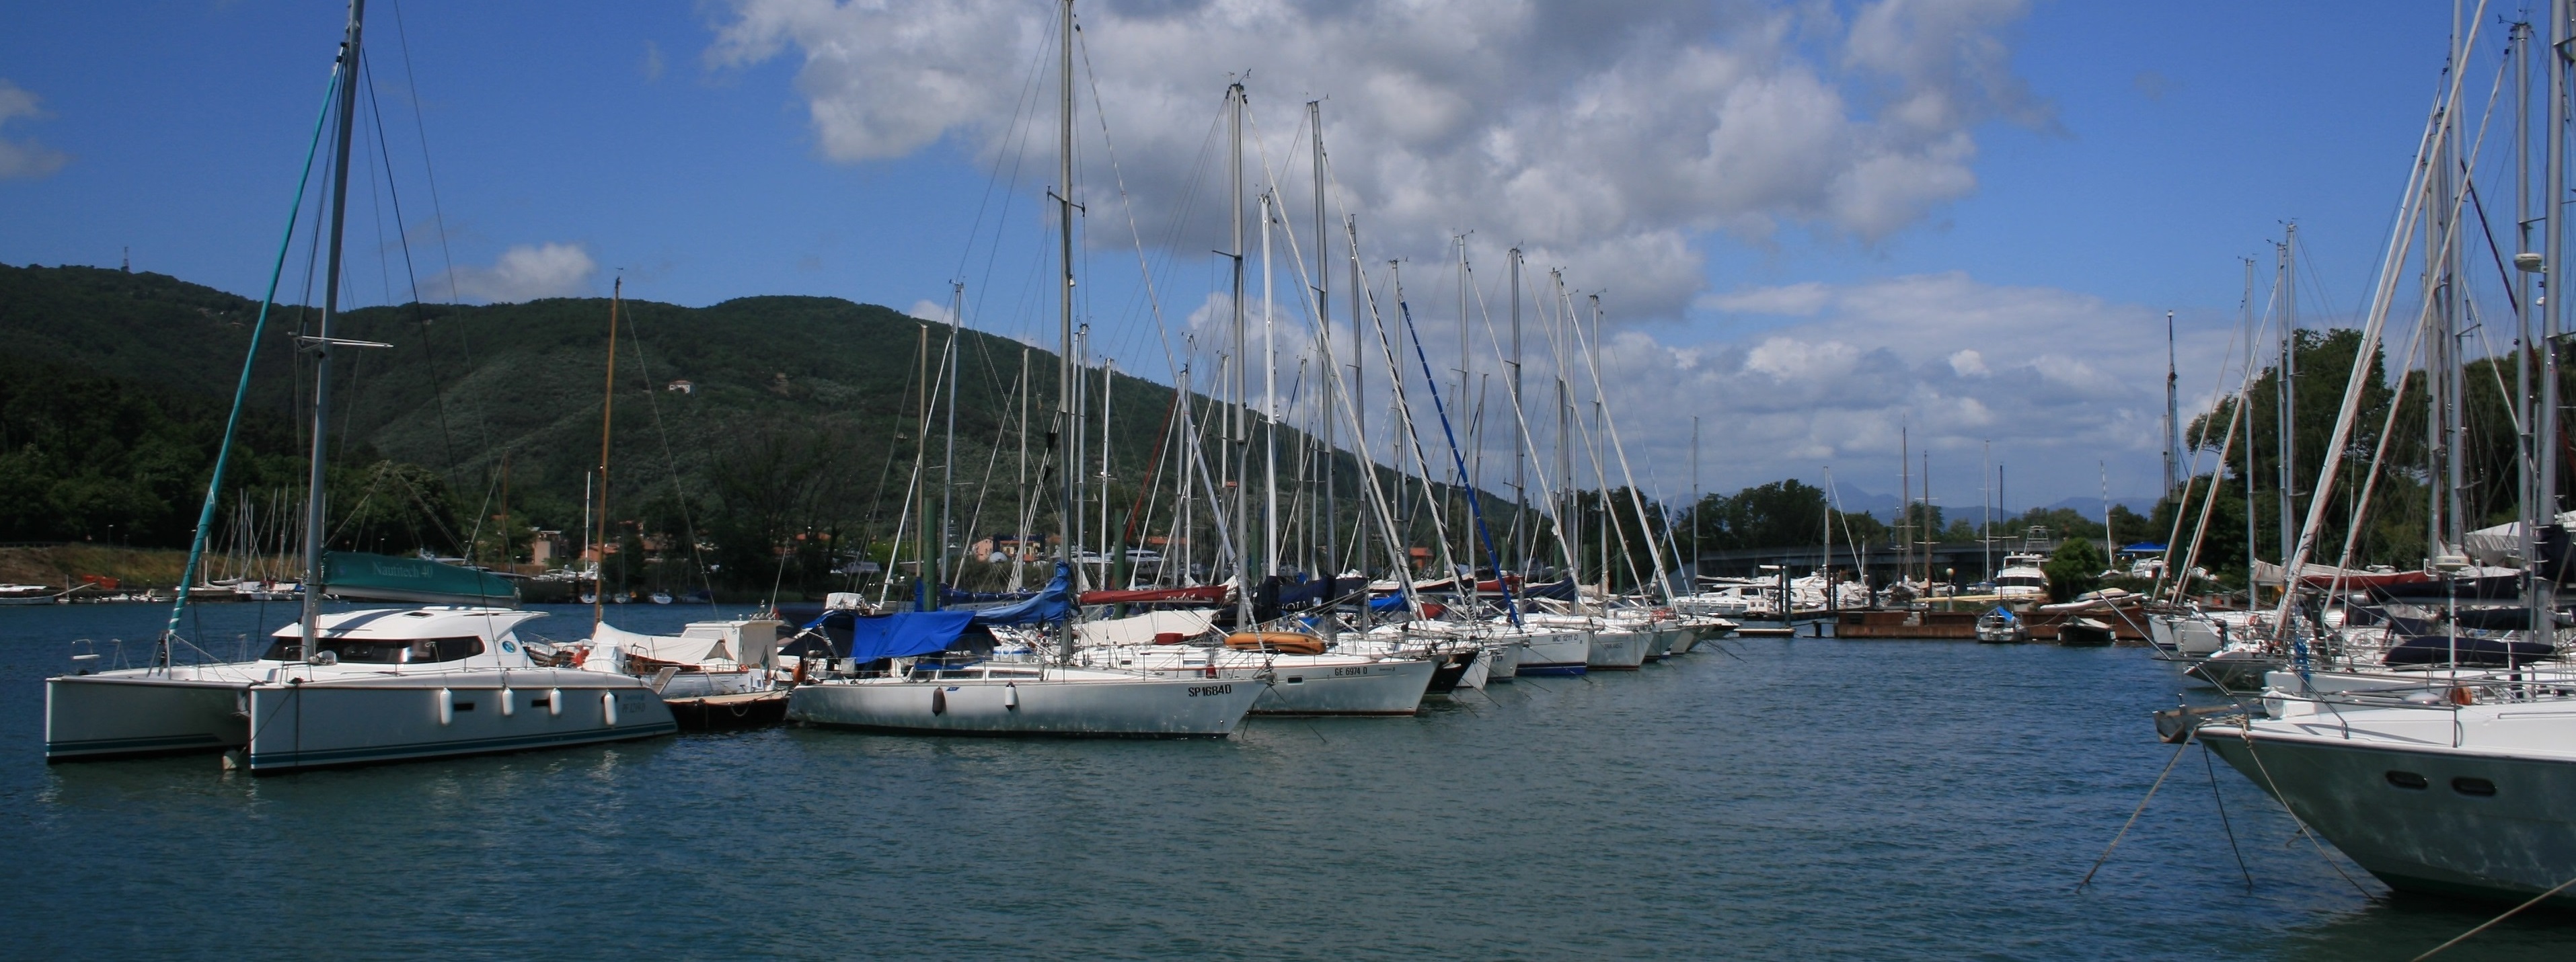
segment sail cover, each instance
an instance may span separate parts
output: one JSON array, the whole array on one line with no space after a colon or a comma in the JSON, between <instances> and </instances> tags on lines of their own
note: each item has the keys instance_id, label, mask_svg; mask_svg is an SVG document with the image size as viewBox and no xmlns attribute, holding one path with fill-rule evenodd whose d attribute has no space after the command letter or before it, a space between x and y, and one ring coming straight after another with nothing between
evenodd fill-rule
<instances>
[{"instance_id":1,"label":"sail cover","mask_svg":"<svg viewBox=\"0 0 2576 962\"><path fill-rule=\"evenodd\" d=\"M941 611L937 612L906 612L874 617L862 617L846 612L832 612L824 618L845 617L850 619L851 642L848 657L864 662L885 658L914 656L934 653L947 649L959 639L974 616L973 612Z\"/></svg>"},{"instance_id":2,"label":"sail cover","mask_svg":"<svg viewBox=\"0 0 2576 962\"><path fill-rule=\"evenodd\" d=\"M979 625L1019 625L1063 620L1072 607L1068 588L1069 568L1059 561L1054 575L1046 587L1035 596L1016 604L971 612L973 623Z\"/></svg>"},{"instance_id":3,"label":"sail cover","mask_svg":"<svg viewBox=\"0 0 2576 962\"><path fill-rule=\"evenodd\" d=\"M415 558L403 558L356 552L325 552L321 580L324 590L345 598L410 602L424 604L452 604L515 608L521 603L518 589L510 581L492 573Z\"/></svg>"}]
</instances>

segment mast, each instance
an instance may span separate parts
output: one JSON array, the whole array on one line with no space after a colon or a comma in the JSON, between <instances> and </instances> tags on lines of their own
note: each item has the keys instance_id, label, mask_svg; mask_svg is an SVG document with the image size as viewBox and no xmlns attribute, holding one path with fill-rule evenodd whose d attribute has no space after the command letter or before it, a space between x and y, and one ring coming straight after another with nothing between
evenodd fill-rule
<instances>
[{"instance_id":1,"label":"mast","mask_svg":"<svg viewBox=\"0 0 2576 962\"><path fill-rule=\"evenodd\" d=\"M1517 246L1509 251L1509 266L1511 350L1508 388L1514 416L1515 445L1513 449L1514 481L1513 566L1525 575L1529 565L1527 518L1526 459L1529 443L1527 421L1523 405L1521 295L1522 252Z\"/></svg>"},{"instance_id":2,"label":"mast","mask_svg":"<svg viewBox=\"0 0 2576 962\"><path fill-rule=\"evenodd\" d=\"M610 544L607 533L611 523L607 512L609 469L615 376L618 315L622 293L622 276L613 281L605 381L604 385L600 458L597 474L599 480L597 499L597 532L593 542L598 554L594 567L593 619L595 627L604 621L603 607L606 593L604 583L605 558Z\"/></svg>"},{"instance_id":3,"label":"mast","mask_svg":"<svg viewBox=\"0 0 2576 962\"><path fill-rule=\"evenodd\" d=\"M2247 257L2241 259L2244 271L2243 320L2245 331L2245 381L2237 407L2246 439L2242 477L2245 497L2245 530L2248 564L2248 604L2256 604L2259 590L2253 579L2254 565L2258 559L2255 486L2256 472L2255 448L2256 426L2252 409L2256 379L2254 341L2257 334L2257 323L2252 298L2255 282L2255 259ZM2188 582L2188 571L2176 574L2184 582Z\"/></svg>"},{"instance_id":4,"label":"mast","mask_svg":"<svg viewBox=\"0 0 2576 962\"><path fill-rule=\"evenodd\" d=\"M956 448L957 384L962 339L963 282L952 282L951 335L947 352L946 420L942 499L938 532L938 583L943 586L951 583L950 546L956 540L952 531Z\"/></svg>"},{"instance_id":5,"label":"mast","mask_svg":"<svg viewBox=\"0 0 2576 962\"><path fill-rule=\"evenodd\" d=\"M1470 276L1464 233L1455 236L1458 267L1458 327L1460 355L1456 396L1460 409L1472 419L1467 431L1472 447L1481 434L1478 428L1482 418L1482 404L1469 405L1468 396L1471 380L1471 355L1468 310ZM1469 558L1469 584L1464 594L1472 595L1475 549L1474 532L1466 520L1473 514L1474 480L1467 473L1462 462L1454 488L1460 496L1462 508L1457 525L1461 539L1459 557Z\"/></svg>"},{"instance_id":6,"label":"mast","mask_svg":"<svg viewBox=\"0 0 2576 962\"><path fill-rule=\"evenodd\" d=\"M1319 527L1325 556L1320 573L1328 579L1336 577L1341 569L1337 549L1338 519L1335 470L1337 466L1332 397L1335 370L1334 352L1330 341L1329 290L1329 239L1326 220L1326 162L1318 100L1307 103L1313 148L1312 169L1314 184L1316 264L1314 292L1323 395L1320 441L1323 457L1322 523ZM1329 616L1322 620L1324 635L1328 640L1337 634L1338 621ZM1327 599L1338 596L1337 587L1328 581Z\"/></svg>"},{"instance_id":7,"label":"mast","mask_svg":"<svg viewBox=\"0 0 2576 962\"><path fill-rule=\"evenodd\" d=\"M1050 438L1065 438L1059 449L1060 544L1057 556L1068 572L1073 571L1075 559L1071 527L1078 514L1077 465L1069 456L1075 426L1071 405L1075 389L1073 301L1075 284L1071 217L1074 209L1071 197L1074 86L1073 79L1074 0L1062 0L1060 27L1059 122L1059 182L1058 195L1060 272L1059 295L1060 352L1056 428ZM1075 648L1072 618L1061 621L1058 656L1069 665Z\"/></svg>"},{"instance_id":8,"label":"mast","mask_svg":"<svg viewBox=\"0 0 2576 962\"><path fill-rule=\"evenodd\" d=\"M2298 325L2295 306L2295 224L2287 225L2283 242L2278 246L2277 295L2280 311L2278 365L2276 371L2276 416L2277 493L2281 552L2285 562L2295 549L2297 504L2296 461L2296 354Z\"/></svg>"},{"instance_id":9,"label":"mast","mask_svg":"<svg viewBox=\"0 0 2576 962\"><path fill-rule=\"evenodd\" d=\"M2166 436L2164 450L2164 495L2172 498L2180 485L2181 452L2178 395L2178 369L2176 355L2175 312L2170 309L2167 313L2168 329L2168 374L2166 386L2166 411L2165 418Z\"/></svg>"},{"instance_id":10,"label":"mast","mask_svg":"<svg viewBox=\"0 0 2576 962\"><path fill-rule=\"evenodd\" d=\"M332 325L336 316L342 269L342 252L358 70L360 66L364 0L352 0L341 51L332 187L333 197L324 304L314 337L305 341L315 360L307 507L304 540L305 569L301 618L302 655L309 658L315 655L323 580L322 566L327 494L327 436L332 347Z\"/></svg>"},{"instance_id":11,"label":"mast","mask_svg":"<svg viewBox=\"0 0 2576 962\"><path fill-rule=\"evenodd\" d=\"M1100 493L1098 538L1104 542L1101 551L1101 587L1116 587L1111 576L1123 559L1123 543L1113 541L1109 520L1112 473L1111 422L1115 365L1114 358L1104 358L1100 414Z\"/></svg>"},{"instance_id":12,"label":"mast","mask_svg":"<svg viewBox=\"0 0 2576 962\"><path fill-rule=\"evenodd\" d=\"M912 533L915 544L915 573L914 584L916 610L934 610L938 604L938 585L924 583L935 578L928 551L929 503L927 486L926 455L933 388L930 378L930 361L927 344L928 325L918 324L916 356L918 369L917 417L915 426L916 456L909 499L913 513Z\"/></svg>"},{"instance_id":13,"label":"mast","mask_svg":"<svg viewBox=\"0 0 2576 962\"><path fill-rule=\"evenodd\" d=\"M2561 439L2559 425L2558 339L2563 313L2549 272L2540 278L2547 298L2543 306L2538 342L2541 347L2539 412L2533 423L2538 437L2536 464L2539 518L2554 526L2560 509L2557 470ZM2568 65L2555 55L2548 57L2547 121L2544 181L2547 198L2563 198L2566 187L2564 160L2570 122L2566 84ZM2563 271L2565 231L2560 213L2565 207L2553 200L2545 217L2544 272ZM2570 0L2552 0L2550 7L2550 51L2567 51L2570 40ZM2537 579L2532 603L2541 610L2552 610L2557 565L2552 565L2547 577ZM2554 645L2557 634L2553 617L2537 620L2538 642Z\"/></svg>"},{"instance_id":14,"label":"mast","mask_svg":"<svg viewBox=\"0 0 2576 962\"><path fill-rule=\"evenodd\" d=\"M1265 464L1263 526L1264 537L1263 574L1275 573L1280 565L1277 433L1280 416L1276 388L1277 372L1273 297L1272 252L1271 248L1274 193L1265 190L1258 199L1261 257L1261 320L1264 360L1262 423Z\"/></svg>"},{"instance_id":15,"label":"mast","mask_svg":"<svg viewBox=\"0 0 2576 962\"><path fill-rule=\"evenodd\" d=\"M1354 428L1352 444L1355 464L1365 491L1375 488L1375 461L1370 454L1365 432L1367 406L1364 385L1365 368L1363 290L1356 230L1356 215L1346 217L1351 325L1354 363L1351 367L1350 405ZM1369 525L1355 524L1353 560L1365 583L1369 557ZM1367 604L1364 599L1358 607L1358 623L1364 629L1369 623Z\"/></svg>"},{"instance_id":16,"label":"mast","mask_svg":"<svg viewBox=\"0 0 2576 962\"><path fill-rule=\"evenodd\" d=\"M1914 539L1912 533L1915 514L1912 503L1913 495L1911 475L1910 426L1900 425L1900 519L1896 533L1901 543L1899 563L1900 581L1912 578Z\"/></svg>"},{"instance_id":17,"label":"mast","mask_svg":"<svg viewBox=\"0 0 2576 962\"><path fill-rule=\"evenodd\" d=\"M1238 360L1233 366L1233 399L1228 457L1236 481L1234 531L1239 533L1234 552L1237 605L1236 631L1253 629L1253 571L1248 544L1242 544L1251 529L1249 513L1249 441L1245 407L1247 395L1246 363L1247 319L1244 298L1243 148L1242 131L1246 97L1243 85L1239 81L1228 87L1229 159L1230 186L1228 196L1232 239L1230 305L1234 350Z\"/></svg>"}]
</instances>

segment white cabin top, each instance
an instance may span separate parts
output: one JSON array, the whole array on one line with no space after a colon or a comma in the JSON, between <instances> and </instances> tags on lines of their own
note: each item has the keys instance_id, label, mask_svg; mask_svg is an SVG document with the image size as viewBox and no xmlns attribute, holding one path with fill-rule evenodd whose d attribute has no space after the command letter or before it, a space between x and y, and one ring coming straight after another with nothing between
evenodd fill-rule
<instances>
[{"instance_id":1,"label":"white cabin top","mask_svg":"<svg viewBox=\"0 0 2576 962\"><path fill-rule=\"evenodd\" d=\"M321 614L317 621L320 651L338 664L368 666L378 668L434 664L447 668L505 668L534 667L514 633L517 626L546 614L512 609L455 606L408 609L369 609ZM302 644L302 625L298 623L279 628L262 660L301 663L305 660L293 657Z\"/></svg>"}]
</instances>

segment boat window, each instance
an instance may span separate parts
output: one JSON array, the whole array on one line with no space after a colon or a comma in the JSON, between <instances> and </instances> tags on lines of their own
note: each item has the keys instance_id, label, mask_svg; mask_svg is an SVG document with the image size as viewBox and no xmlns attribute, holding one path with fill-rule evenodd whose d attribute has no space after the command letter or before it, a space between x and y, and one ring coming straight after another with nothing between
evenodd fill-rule
<instances>
[{"instance_id":1,"label":"boat window","mask_svg":"<svg viewBox=\"0 0 2576 962\"><path fill-rule=\"evenodd\" d=\"M2385 773L2387 783L2395 787L2413 790L2421 790L2428 787L2429 781L2422 775L2411 772L2392 770Z\"/></svg>"},{"instance_id":2,"label":"boat window","mask_svg":"<svg viewBox=\"0 0 2576 962\"><path fill-rule=\"evenodd\" d=\"M341 664L396 664L456 661L481 653L484 649L482 639L473 637L405 640L324 637L317 642L319 649L333 654ZM299 653L302 643L301 634L283 634L276 636L271 647L263 657L270 660L301 660Z\"/></svg>"},{"instance_id":3,"label":"boat window","mask_svg":"<svg viewBox=\"0 0 2576 962\"><path fill-rule=\"evenodd\" d=\"M2490 797L2495 795L2497 790L2493 782L2488 779L2464 776L2452 779L2451 784L2455 791L2460 794L2478 797Z\"/></svg>"}]
</instances>

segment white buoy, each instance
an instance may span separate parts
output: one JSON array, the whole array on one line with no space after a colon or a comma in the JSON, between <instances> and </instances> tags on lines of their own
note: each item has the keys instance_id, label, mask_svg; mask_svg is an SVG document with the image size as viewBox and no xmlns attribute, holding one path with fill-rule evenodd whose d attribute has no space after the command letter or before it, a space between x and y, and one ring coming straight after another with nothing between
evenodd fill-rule
<instances>
[{"instance_id":1,"label":"white buoy","mask_svg":"<svg viewBox=\"0 0 2576 962\"><path fill-rule=\"evenodd\" d=\"M1015 683L1006 683L1004 702L1004 707L1008 710L1016 711L1021 706Z\"/></svg>"},{"instance_id":2,"label":"white buoy","mask_svg":"<svg viewBox=\"0 0 2576 962\"><path fill-rule=\"evenodd\" d=\"M616 693L612 691L602 692L601 698L604 724L609 727L615 727L618 723L618 717Z\"/></svg>"},{"instance_id":3,"label":"white buoy","mask_svg":"<svg viewBox=\"0 0 2576 962\"><path fill-rule=\"evenodd\" d=\"M435 689L435 706L438 723L442 726L452 725L454 714L453 690L446 688Z\"/></svg>"},{"instance_id":4,"label":"white buoy","mask_svg":"<svg viewBox=\"0 0 2576 962\"><path fill-rule=\"evenodd\" d=\"M563 694L560 689L549 689L547 693L546 704L549 717L559 717L562 713L562 702Z\"/></svg>"},{"instance_id":5,"label":"white buoy","mask_svg":"<svg viewBox=\"0 0 2576 962\"><path fill-rule=\"evenodd\" d=\"M515 715L515 698L512 690L505 686L497 691L500 715L507 717Z\"/></svg>"}]
</instances>

